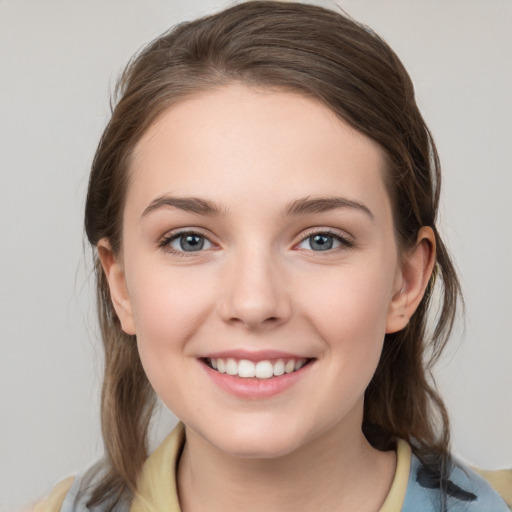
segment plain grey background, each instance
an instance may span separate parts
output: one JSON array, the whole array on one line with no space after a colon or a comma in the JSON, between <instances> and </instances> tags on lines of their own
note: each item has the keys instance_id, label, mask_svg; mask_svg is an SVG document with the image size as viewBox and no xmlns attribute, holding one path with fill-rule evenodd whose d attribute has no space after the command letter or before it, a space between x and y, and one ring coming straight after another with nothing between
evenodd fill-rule
<instances>
[{"instance_id":1,"label":"plain grey background","mask_svg":"<svg viewBox=\"0 0 512 512\"><path fill-rule=\"evenodd\" d=\"M98 414L98 383L101 372L101 357L97 338L89 249L82 239L83 210L89 164L108 116L109 88L128 59L141 46L175 23L205 14L232 4L224 0L0 0L0 510L5 512L44 494L59 480L84 468L101 454ZM512 467L512 335L510 331L512 304L512 1L508 0L341 0L337 3L355 18L370 25L388 41L402 59L415 82L420 105L438 144L445 173L440 227L459 267L467 305L466 332L460 325L435 373L452 417L454 451L467 462L486 468ZM166 433L174 419L163 412L155 428L155 442Z\"/></svg>"}]
</instances>

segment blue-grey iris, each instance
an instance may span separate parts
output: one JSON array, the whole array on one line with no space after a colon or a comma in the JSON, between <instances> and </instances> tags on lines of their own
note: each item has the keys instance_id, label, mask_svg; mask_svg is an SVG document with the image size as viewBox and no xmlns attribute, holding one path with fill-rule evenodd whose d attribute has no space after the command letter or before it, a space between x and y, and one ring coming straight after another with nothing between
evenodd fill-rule
<instances>
[{"instance_id":1,"label":"blue-grey iris","mask_svg":"<svg viewBox=\"0 0 512 512\"><path fill-rule=\"evenodd\" d=\"M179 242L180 246L183 251L198 251L202 249L204 245L204 237L192 234L186 234L180 236Z\"/></svg>"},{"instance_id":2,"label":"blue-grey iris","mask_svg":"<svg viewBox=\"0 0 512 512\"><path fill-rule=\"evenodd\" d=\"M326 235L318 234L310 237L310 243L311 249L318 251L323 251L331 249L333 246L333 237Z\"/></svg>"}]
</instances>

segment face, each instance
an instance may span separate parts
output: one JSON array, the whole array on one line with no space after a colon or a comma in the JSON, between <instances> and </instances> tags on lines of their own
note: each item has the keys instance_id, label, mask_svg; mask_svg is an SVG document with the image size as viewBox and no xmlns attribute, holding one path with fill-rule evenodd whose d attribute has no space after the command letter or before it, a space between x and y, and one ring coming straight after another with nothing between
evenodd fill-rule
<instances>
[{"instance_id":1,"label":"face","mask_svg":"<svg viewBox=\"0 0 512 512\"><path fill-rule=\"evenodd\" d=\"M329 433L360 433L364 392L376 368L386 331L396 330L396 306L404 278L398 259L389 197L384 186L385 163L382 150L375 142L350 127L322 104L298 95L232 85L191 97L170 108L151 126L136 148L130 171L130 182L125 205L122 254L111 265L105 264L116 309L125 331L136 335L142 364L158 396L192 431L223 452L246 457L271 457L289 453Z\"/></svg>"}]
</instances>

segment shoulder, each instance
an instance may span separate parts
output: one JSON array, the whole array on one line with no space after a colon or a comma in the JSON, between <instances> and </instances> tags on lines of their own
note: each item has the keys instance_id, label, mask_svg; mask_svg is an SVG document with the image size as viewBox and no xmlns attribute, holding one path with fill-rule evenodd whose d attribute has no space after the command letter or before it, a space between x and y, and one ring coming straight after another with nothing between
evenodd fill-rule
<instances>
[{"instance_id":1,"label":"shoulder","mask_svg":"<svg viewBox=\"0 0 512 512\"><path fill-rule=\"evenodd\" d=\"M431 470L422 464L418 457L412 455L409 479L404 503L403 512L432 512L444 509L455 512L510 512L504 501L485 479L458 461L454 461L447 477L442 480ZM446 506L442 507L444 493Z\"/></svg>"},{"instance_id":2,"label":"shoulder","mask_svg":"<svg viewBox=\"0 0 512 512\"><path fill-rule=\"evenodd\" d=\"M35 504L31 510L31 512L60 512L64 501L75 479L74 477L70 477L63 480L56 485L49 495Z\"/></svg>"},{"instance_id":3,"label":"shoulder","mask_svg":"<svg viewBox=\"0 0 512 512\"><path fill-rule=\"evenodd\" d=\"M87 506L92 490L96 484L100 481L103 475L104 465L101 461L86 469L87 470L75 477L70 477L57 484L50 494L45 498L37 503L30 512L91 512ZM94 507L94 512L103 512L103 507Z\"/></svg>"}]
</instances>

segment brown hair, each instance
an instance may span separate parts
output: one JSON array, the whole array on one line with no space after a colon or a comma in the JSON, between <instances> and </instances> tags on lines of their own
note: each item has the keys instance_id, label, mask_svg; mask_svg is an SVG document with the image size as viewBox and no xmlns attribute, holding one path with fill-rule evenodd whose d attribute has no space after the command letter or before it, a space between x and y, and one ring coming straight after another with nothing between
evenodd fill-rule
<instances>
[{"instance_id":1,"label":"brown hair","mask_svg":"<svg viewBox=\"0 0 512 512\"><path fill-rule=\"evenodd\" d=\"M395 436L410 441L416 453L425 461L446 462L449 442L448 417L443 403L431 381L430 368L440 354L450 334L455 317L460 289L455 271L435 225L440 191L440 166L435 145L416 104L412 82L398 58L386 43L370 29L339 13L306 4L260 1L252 1L235 6L217 14L177 26L154 41L130 62L117 85L117 103L102 137L93 162L86 205L85 226L90 243L94 246L106 236L116 255L122 247L122 217L131 153L142 135L161 113L171 105L192 94L233 82L297 92L320 101L362 133L377 141L384 148L388 161L387 187L392 201L396 236L402 250L414 244L420 227L429 225L437 236L436 267L423 300L405 330L386 336L379 365L365 395L363 430L370 442L379 449L389 448ZM89 506L108 501L113 504L135 492L137 478L147 454L147 433L155 401L154 393L143 371L134 337L123 332L113 309L107 283L96 256L98 308L106 359L101 408L102 430L106 453L107 475L94 490ZM439 293L439 313L432 333L427 333L427 318L436 276Z\"/></svg>"}]
</instances>

